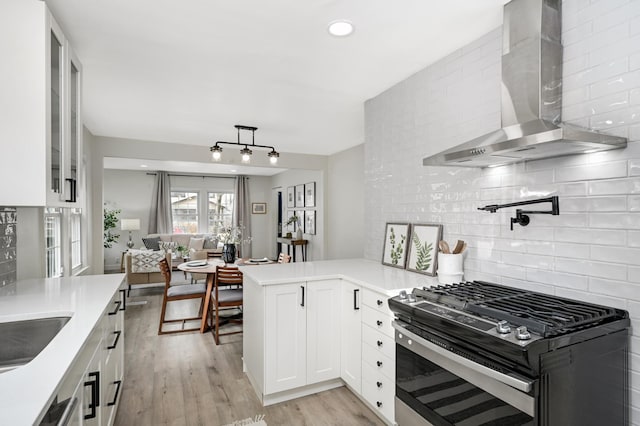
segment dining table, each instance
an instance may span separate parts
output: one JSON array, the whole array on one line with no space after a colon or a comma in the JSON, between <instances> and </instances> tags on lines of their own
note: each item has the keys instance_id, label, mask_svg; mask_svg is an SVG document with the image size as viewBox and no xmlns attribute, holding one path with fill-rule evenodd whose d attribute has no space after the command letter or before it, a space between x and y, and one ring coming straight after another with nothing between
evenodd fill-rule
<instances>
[{"instance_id":1,"label":"dining table","mask_svg":"<svg viewBox=\"0 0 640 426\"><path fill-rule=\"evenodd\" d=\"M176 267L184 272L197 273L207 273L206 284L206 292L200 330L203 334L207 329L207 317L211 296L211 292L213 288L217 266L222 266L227 264L222 259L218 258L208 258L208 259L196 262L197 261L185 262L180 264ZM201 264L207 262L201 266L192 266L195 264Z\"/></svg>"}]
</instances>

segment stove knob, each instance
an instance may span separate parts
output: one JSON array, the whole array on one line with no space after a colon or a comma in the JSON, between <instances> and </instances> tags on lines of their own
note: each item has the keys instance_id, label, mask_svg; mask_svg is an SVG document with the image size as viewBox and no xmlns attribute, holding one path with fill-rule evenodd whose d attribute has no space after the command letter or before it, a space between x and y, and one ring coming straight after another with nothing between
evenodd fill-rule
<instances>
[{"instance_id":1,"label":"stove knob","mask_svg":"<svg viewBox=\"0 0 640 426\"><path fill-rule=\"evenodd\" d=\"M508 322L506 320L502 320L497 323L497 324L496 328L498 333L503 334L507 334L511 332L511 329Z\"/></svg>"},{"instance_id":2,"label":"stove knob","mask_svg":"<svg viewBox=\"0 0 640 426\"><path fill-rule=\"evenodd\" d=\"M399 298L402 300L407 299L407 294L405 290L402 290L399 295Z\"/></svg>"},{"instance_id":3,"label":"stove knob","mask_svg":"<svg viewBox=\"0 0 640 426\"><path fill-rule=\"evenodd\" d=\"M408 300L411 304L412 303L416 302L416 298L414 294L409 294L408 296Z\"/></svg>"},{"instance_id":4,"label":"stove knob","mask_svg":"<svg viewBox=\"0 0 640 426\"><path fill-rule=\"evenodd\" d=\"M527 326L521 326L516 329L516 338L519 340L528 340L532 337L531 336L526 327Z\"/></svg>"}]
</instances>

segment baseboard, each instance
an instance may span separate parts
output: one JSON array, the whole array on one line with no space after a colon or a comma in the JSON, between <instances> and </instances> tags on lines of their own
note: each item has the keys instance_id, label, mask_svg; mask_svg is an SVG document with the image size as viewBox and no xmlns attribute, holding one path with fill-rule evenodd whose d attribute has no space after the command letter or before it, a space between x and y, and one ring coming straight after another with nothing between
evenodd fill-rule
<instances>
[{"instance_id":1,"label":"baseboard","mask_svg":"<svg viewBox=\"0 0 640 426\"><path fill-rule=\"evenodd\" d=\"M302 397L310 395L332 389L346 385L341 379L334 379L320 383L297 388L289 391L285 391L263 396L262 397L263 406L266 406Z\"/></svg>"}]
</instances>

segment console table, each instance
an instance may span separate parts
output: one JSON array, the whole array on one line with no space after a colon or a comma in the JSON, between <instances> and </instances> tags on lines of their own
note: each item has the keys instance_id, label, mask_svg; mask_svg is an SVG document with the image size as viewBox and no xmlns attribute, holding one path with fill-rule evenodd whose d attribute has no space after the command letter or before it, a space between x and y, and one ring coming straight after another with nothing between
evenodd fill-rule
<instances>
[{"instance_id":1,"label":"console table","mask_svg":"<svg viewBox=\"0 0 640 426\"><path fill-rule=\"evenodd\" d=\"M308 240L302 239L301 240L286 238L277 238L277 242L279 246L278 249L280 251L281 244L287 245L287 254L291 256L290 249L293 246L293 250L292 259L294 263L296 260L296 246L300 246L302 253L302 261L306 261L306 247L308 243Z\"/></svg>"}]
</instances>

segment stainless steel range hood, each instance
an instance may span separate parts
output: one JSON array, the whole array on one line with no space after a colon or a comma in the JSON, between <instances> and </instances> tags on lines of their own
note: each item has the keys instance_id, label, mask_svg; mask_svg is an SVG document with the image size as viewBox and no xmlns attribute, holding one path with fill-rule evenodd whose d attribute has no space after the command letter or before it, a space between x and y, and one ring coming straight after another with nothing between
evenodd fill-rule
<instances>
[{"instance_id":1,"label":"stainless steel range hood","mask_svg":"<svg viewBox=\"0 0 640 426\"><path fill-rule=\"evenodd\" d=\"M575 154L623 148L628 144L626 139L561 123L562 89L561 0L514 0L504 6L501 103L502 109L502 128L423 160L423 165L436 165L482 167Z\"/></svg>"}]
</instances>

